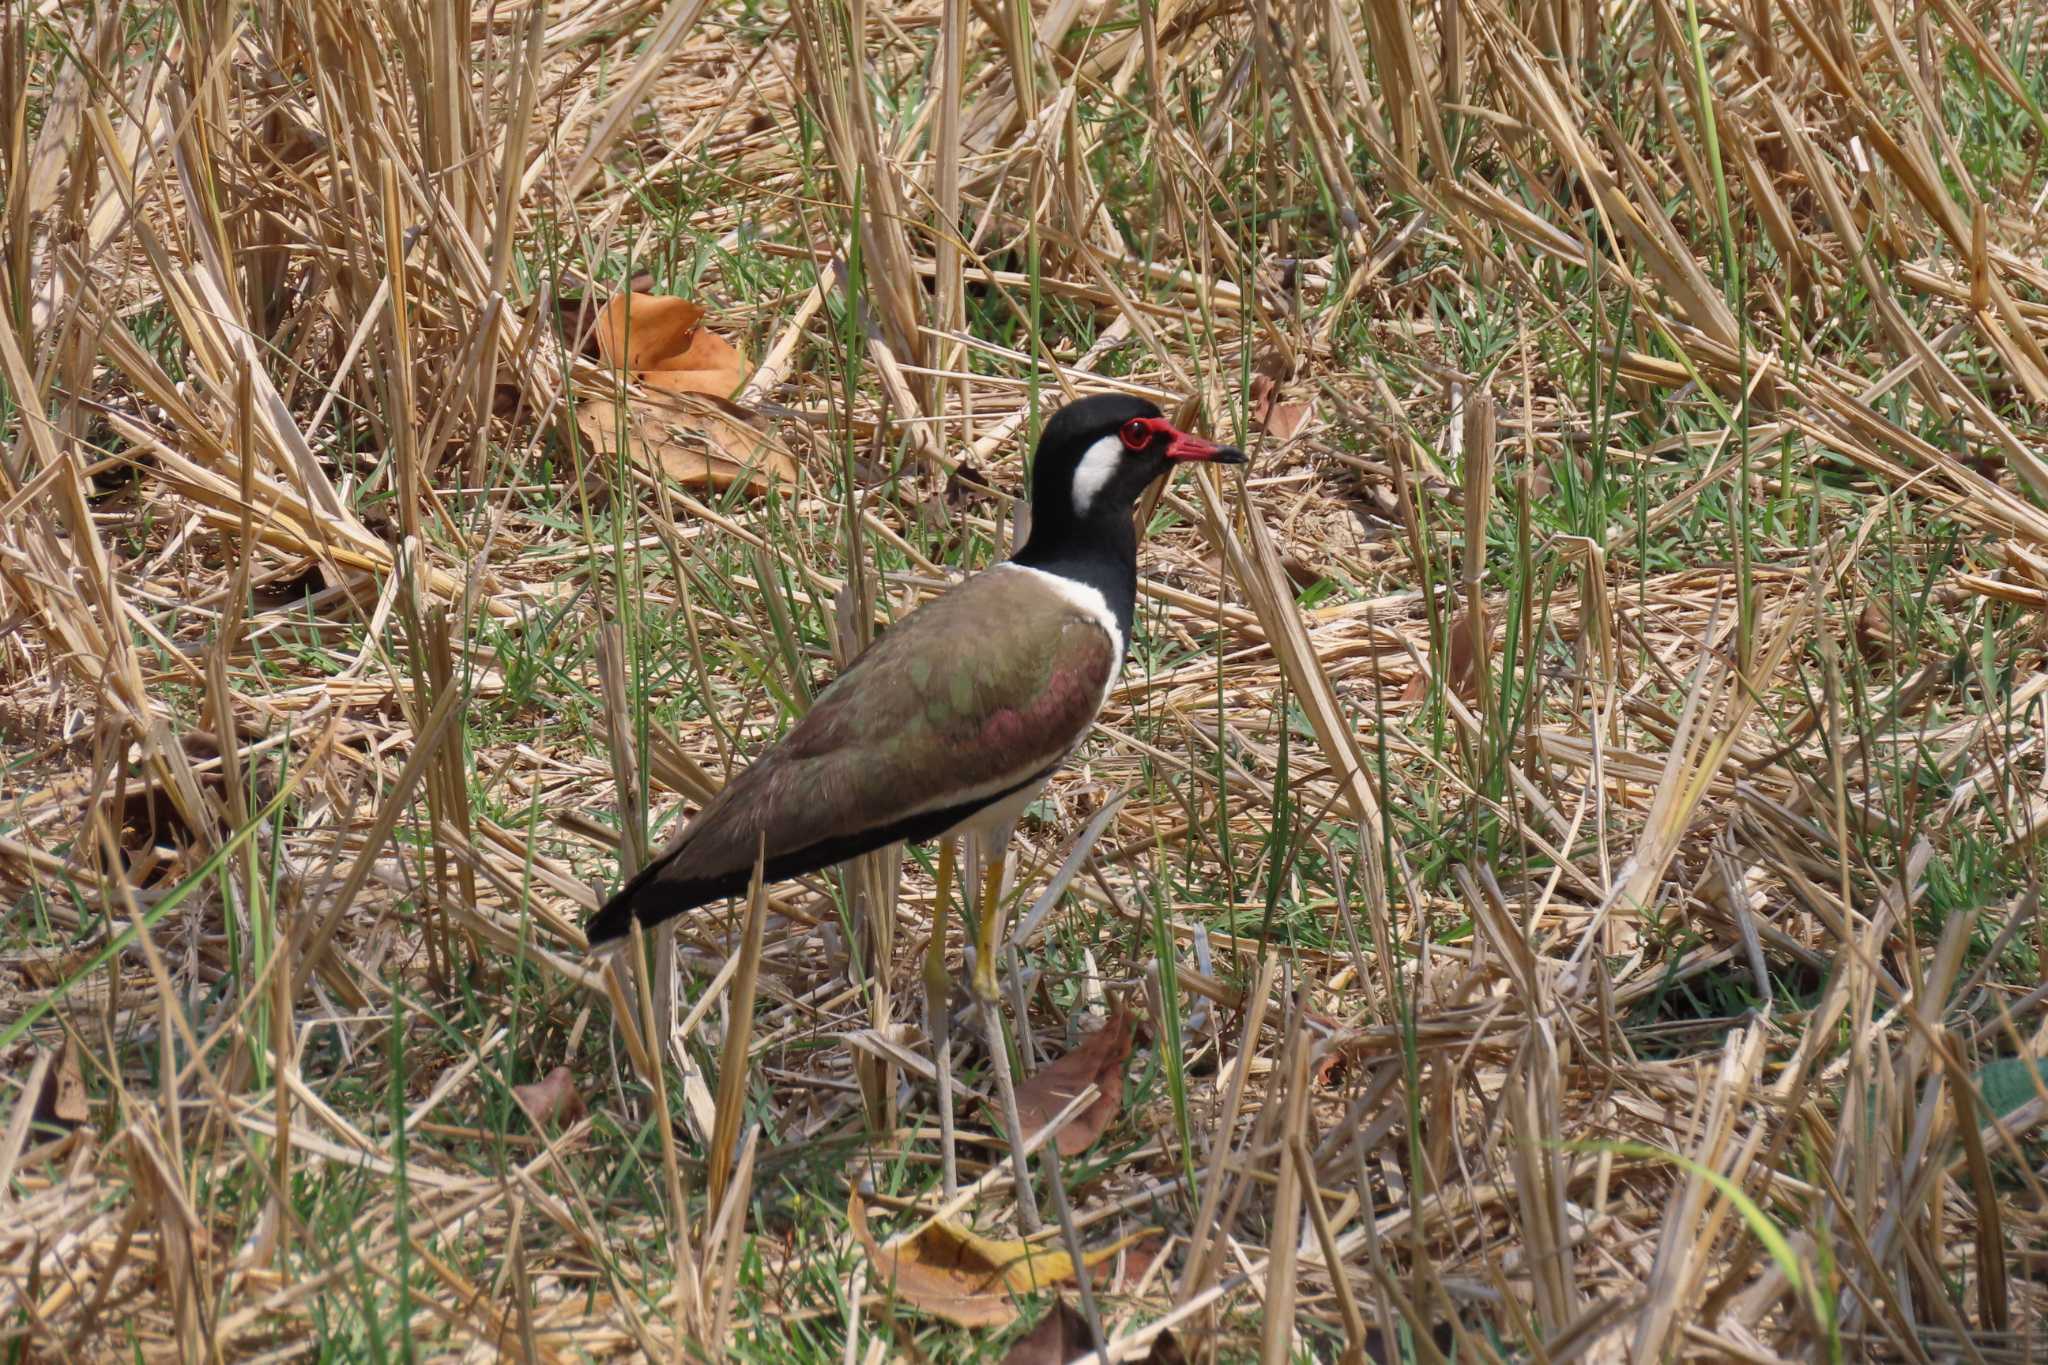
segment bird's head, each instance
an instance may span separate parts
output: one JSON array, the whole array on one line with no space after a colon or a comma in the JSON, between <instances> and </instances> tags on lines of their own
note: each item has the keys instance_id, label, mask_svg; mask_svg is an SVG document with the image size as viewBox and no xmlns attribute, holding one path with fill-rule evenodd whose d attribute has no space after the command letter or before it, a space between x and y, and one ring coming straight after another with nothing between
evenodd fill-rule
<instances>
[{"instance_id":1,"label":"bird's head","mask_svg":"<svg viewBox=\"0 0 2048 1365\"><path fill-rule=\"evenodd\" d=\"M1243 452L1180 430L1166 420L1157 406L1142 398L1117 393L1084 397L1059 409L1046 424L1039 439L1032 471L1032 514L1034 527L1055 523L1088 523L1107 518L1125 517L1149 484L1180 462L1244 463Z\"/></svg>"}]
</instances>

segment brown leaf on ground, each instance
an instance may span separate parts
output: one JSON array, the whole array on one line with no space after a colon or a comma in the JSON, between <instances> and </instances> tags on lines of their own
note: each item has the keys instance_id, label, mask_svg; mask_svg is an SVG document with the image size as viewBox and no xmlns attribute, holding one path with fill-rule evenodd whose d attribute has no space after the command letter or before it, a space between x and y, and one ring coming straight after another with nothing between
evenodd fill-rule
<instances>
[{"instance_id":1,"label":"brown leaf on ground","mask_svg":"<svg viewBox=\"0 0 2048 1365\"><path fill-rule=\"evenodd\" d=\"M1474 648L1472 615L1470 607L1461 607L1454 615L1449 627L1447 647L1448 681L1459 696L1469 702L1476 701L1479 695L1481 671L1486 665L1482 653ZM1482 606L1480 630L1485 629Z\"/></svg>"},{"instance_id":2,"label":"brown leaf on ground","mask_svg":"<svg viewBox=\"0 0 2048 1365\"><path fill-rule=\"evenodd\" d=\"M1285 549L1281 556L1281 567L1295 585L1304 590L1314 586L1327 576L1317 565L1292 549Z\"/></svg>"},{"instance_id":3,"label":"brown leaf on ground","mask_svg":"<svg viewBox=\"0 0 2048 1365\"><path fill-rule=\"evenodd\" d=\"M74 1125L85 1122L88 1117L87 1097L79 1057L79 1047L74 1038L67 1041L56 1075L52 1107L55 1117L61 1122Z\"/></svg>"},{"instance_id":4,"label":"brown leaf on ground","mask_svg":"<svg viewBox=\"0 0 2048 1365\"><path fill-rule=\"evenodd\" d=\"M1127 1012L1119 1008L1103 1028L1082 1040L1071 1052L1043 1067L1015 1087L1021 1124L1028 1135L1052 1121L1068 1103L1093 1083L1101 1090L1098 1098L1062 1126L1055 1141L1062 1156L1075 1156L1092 1145L1120 1112L1123 1089L1123 1069L1132 1048L1132 1020Z\"/></svg>"},{"instance_id":5,"label":"brown leaf on ground","mask_svg":"<svg viewBox=\"0 0 2048 1365\"><path fill-rule=\"evenodd\" d=\"M1280 384L1267 375L1257 373L1252 377L1250 392L1250 415L1254 424L1263 431L1281 441L1291 440L1306 425L1313 413L1313 404L1306 401L1280 401Z\"/></svg>"},{"instance_id":6,"label":"brown leaf on ground","mask_svg":"<svg viewBox=\"0 0 2048 1365\"><path fill-rule=\"evenodd\" d=\"M1170 1329L1164 1329L1154 1340L1150 1352L1141 1360L1140 1365L1186 1365L1187 1356Z\"/></svg>"},{"instance_id":7,"label":"brown leaf on ground","mask_svg":"<svg viewBox=\"0 0 2048 1365\"><path fill-rule=\"evenodd\" d=\"M1052 1309L1024 1336L1018 1339L1002 1357L1002 1365L1061 1365L1095 1349L1087 1324L1083 1316L1063 1299L1057 1299Z\"/></svg>"},{"instance_id":8,"label":"brown leaf on ground","mask_svg":"<svg viewBox=\"0 0 2048 1365\"><path fill-rule=\"evenodd\" d=\"M597 323L609 300L604 296L608 291L573 276L563 280L555 295L555 305L564 340L573 352L595 359L600 359ZM633 277L625 286L626 291L645 293L653 288L653 277L644 271Z\"/></svg>"},{"instance_id":9,"label":"brown leaf on ground","mask_svg":"<svg viewBox=\"0 0 2048 1365\"><path fill-rule=\"evenodd\" d=\"M1312 404L1304 401L1278 402L1272 404L1262 423L1267 433L1282 441L1291 440L1306 426L1313 413Z\"/></svg>"},{"instance_id":10,"label":"brown leaf on ground","mask_svg":"<svg viewBox=\"0 0 2048 1365\"><path fill-rule=\"evenodd\" d=\"M38 1116L70 1128L85 1122L89 1116L87 1096L82 1073L79 1045L75 1038L67 1038L60 1059L49 1075L44 1100L48 1110Z\"/></svg>"},{"instance_id":11,"label":"brown leaf on ground","mask_svg":"<svg viewBox=\"0 0 2048 1365\"><path fill-rule=\"evenodd\" d=\"M1866 659L1876 663L1896 653L1896 644L1887 613L1879 602L1874 599L1867 603L1855 619L1854 638L1858 652Z\"/></svg>"},{"instance_id":12,"label":"brown leaf on ground","mask_svg":"<svg viewBox=\"0 0 2048 1365\"><path fill-rule=\"evenodd\" d=\"M729 399L747 379L752 370L742 353L703 324L705 313L699 304L673 296L632 292L616 295L607 303L595 326L600 357L611 367L629 371L647 387L671 393L696 393Z\"/></svg>"},{"instance_id":13,"label":"brown leaf on ground","mask_svg":"<svg viewBox=\"0 0 2048 1365\"><path fill-rule=\"evenodd\" d=\"M722 491L740 484L750 496L795 483L796 460L774 437L755 425L753 412L729 400L752 371L744 355L704 324L704 308L689 300L636 290L612 296L594 320L595 347L601 359L651 392L625 395L623 417L617 402L598 399L578 405L577 427L599 456L614 457L623 449L643 468L662 473L685 487Z\"/></svg>"},{"instance_id":14,"label":"brown leaf on ground","mask_svg":"<svg viewBox=\"0 0 2048 1365\"><path fill-rule=\"evenodd\" d=\"M721 491L740 483L748 494L758 496L773 487L793 486L797 473L796 459L774 436L753 425L746 408L704 394L653 394L626 396L623 419L612 401L586 399L578 405L577 427L598 458L616 458L622 446L633 461L647 470L660 472L685 487Z\"/></svg>"},{"instance_id":15,"label":"brown leaf on ground","mask_svg":"<svg viewBox=\"0 0 2048 1365\"><path fill-rule=\"evenodd\" d=\"M1012 1295L1028 1294L1074 1278L1078 1271L1071 1256L1053 1244L989 1239L941 1218L927 1223L906 1241L885 1247L877 1242L868 1227L865 1207L856 1190L849 1196L848 1221L868 1255L880 1289L929 1314L966 1327L1007 1325L1019 1316ZM1127 1245L1157 1229L1143 1229L1105 1247L1084 1253L1084 1267L1100 1266Z\"/></svg>"},{"instance_id":16,"label":"brown leaf on ground","mask_svg":"<svg viewBox=\"0 0 2048 1365\"><path fill-rule=\"evenodd\" d=\"M925 1313L965 1327L1002 1327L1014 1322L1018 1315L997 1268L983 1259L962 1257L956 1242L949 1257L945 1243L930 1236L931 1228L902 1246L885 1249L876 1241L868 1226L865 1207L856 1190L849 1200L848 1219L867 1255L876 1280L876 1288Z\"/></svg>"},{"instance_id":17,"label":"brown leaf on ground","mask_svg":"<svg viewBox=\"0 0 2048 1365\"><path fill-rule=\"evenodd\" d=\"M1150 1270L1169 1250L1167 1239L1159 1234L1140 1237L1126 1246L1116 1264L1104 1264L1091 1269L1088 1282L1099 1291L1111 1293L1135 1293Z\"/></svg>"},{"instance_id":18,"label":"brown leaf on ground","mask_svg":"<svg viewBox=\"0 0 2048 1365\"><path fill-rule=\"evenodd\" d=\"M1095 1350L1085 1318L1063 1300L1059 1300L1051 1311L1004 1356L1001 1365L1061 1365L1087 1355ZM1162 1329L1144 1356L1130 1358L1137 1365L1187 1365L1187 1357L1170 1329Z\"/></svg>"},{"instance_id":19,"label":"brown leaf on ground","mask_svg":"<svg viewBox=\"0 0 2048 1365\"><path fill-rule=\"evenodd\" d=\"M584 1106L569 1067L559 1064L540 1081L513 1087L514 1096L536 1125L542 1127L557 1121L568 1123L581 1116Z\"/></svg>"}]
</instances>

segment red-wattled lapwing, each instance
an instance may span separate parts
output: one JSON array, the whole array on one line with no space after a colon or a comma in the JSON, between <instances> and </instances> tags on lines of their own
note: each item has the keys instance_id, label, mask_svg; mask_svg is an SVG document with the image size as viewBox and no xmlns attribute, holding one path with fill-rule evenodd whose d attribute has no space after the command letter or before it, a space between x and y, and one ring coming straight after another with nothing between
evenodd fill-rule
<instances>
[{"instance_id":1,"label":"red-wattled lapwing","mask_svg":"<svg viewBox=\"0 0 2048 1365\"><path fill-rule=\"evenodd\" d=\"M767 882L801 876L895 843L943 838L927 986L937 1051L949 1194L953 1186L942 924L953 863L953 835L966 838L969 870L981 867L972 984L989 1030L991 1059L1011 1133L1021 1214L1035 1224L997 1000L995 964L1004 855L1018 815L1088 733L1123 662L1132 627L1137 574L1133 505L1149 485L1180 461L1243 462L1242 452L1178 430L1148 400L1101 394L1063 406L1044 426L1032 468L1029 538L1013 558L967 579L890 627L823 691L800 721L711 800L669 848L634 876L586 925L592 947L623 937L633 919L650 926L717 899L745 893L760 851Z\"/></svg>"}]
</instances>

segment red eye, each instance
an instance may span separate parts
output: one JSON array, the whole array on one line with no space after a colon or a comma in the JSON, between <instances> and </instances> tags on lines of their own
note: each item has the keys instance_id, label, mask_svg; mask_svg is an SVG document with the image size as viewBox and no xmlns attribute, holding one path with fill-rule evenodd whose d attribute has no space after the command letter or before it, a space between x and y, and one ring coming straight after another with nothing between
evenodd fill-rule
<instances>
[{"instance_id":1,"label":"red eye","mask_svg":"<svg viewBox=\"0 0 2048 1365\"><path fill-rule=\"evenodd\" d=\"M1148 418L1134 418L1124 424L1120 433L1122 443L1128 448L1134 451L1142 451L1148 448L1155 436L1154 423Z\"/></svg>"}]
</instances>

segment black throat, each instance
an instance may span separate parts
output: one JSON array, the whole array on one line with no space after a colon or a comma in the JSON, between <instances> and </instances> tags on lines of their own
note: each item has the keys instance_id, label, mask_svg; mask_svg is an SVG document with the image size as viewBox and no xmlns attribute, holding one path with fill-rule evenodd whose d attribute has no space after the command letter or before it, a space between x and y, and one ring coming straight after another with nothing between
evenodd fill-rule
<instances>
[{"instance_id":1,"label":"black throat","mask_svg":"<svg viewBox=\"0 0 2048 1365\"><path fill-rule=\"evenodd\" d=\"M1130 504L1114 499L1105 499L1102 508L1083 519L1074 515L1069 499L1058 496L1033 502L1030 536L1011 562L1074 580L1099 590L1116 619L1127 650L1131 641L1137 578L1137 537Z\"/></svg>"}]
</instances>

